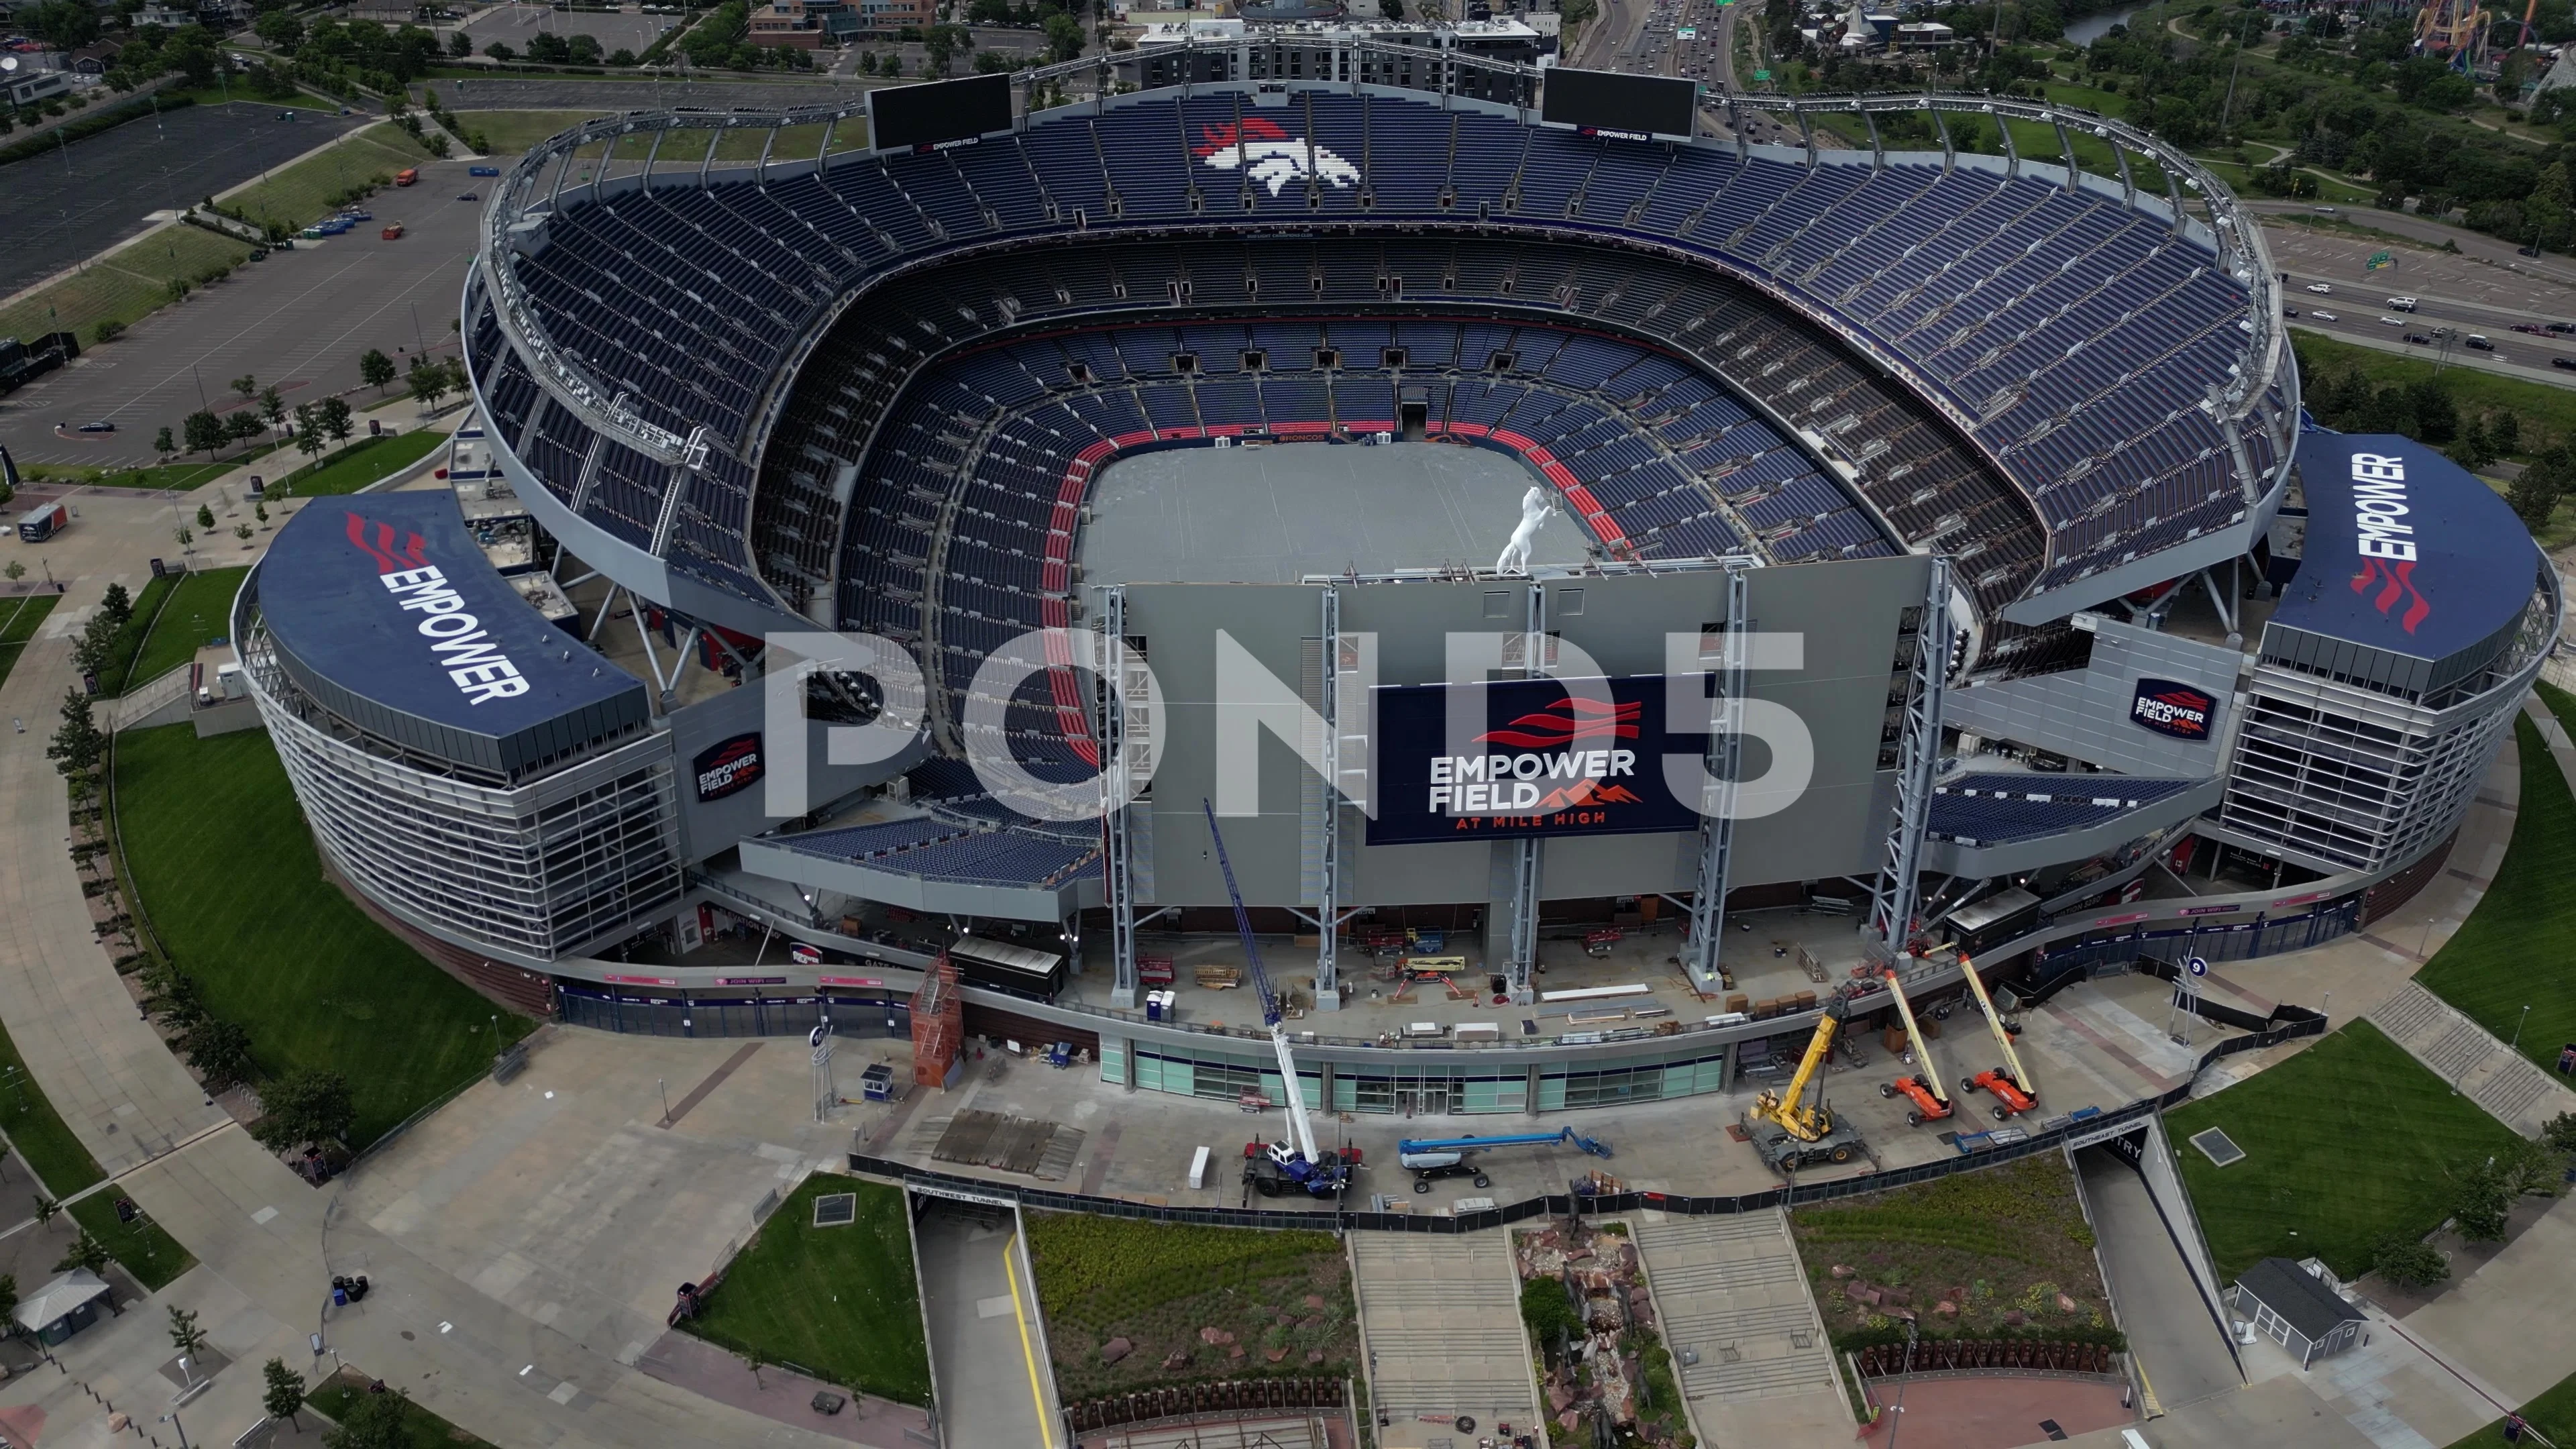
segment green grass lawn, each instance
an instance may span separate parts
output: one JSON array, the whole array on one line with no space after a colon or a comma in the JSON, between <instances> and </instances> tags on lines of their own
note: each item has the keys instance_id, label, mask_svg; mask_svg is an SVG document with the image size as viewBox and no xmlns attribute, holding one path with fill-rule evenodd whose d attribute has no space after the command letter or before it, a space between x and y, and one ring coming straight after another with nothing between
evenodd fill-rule
<instances>
[{"instance_id":1,"label":"green grass lawn","mask_svg":"<svg viewBox=\"0 0 2576 1449\"><path fill-rule=\"evenodd\" d=\"M408 1449L473 1449L488 1442L458 1429L416 1402L406 1402L404 1442ZM305 1402L314 1410L336 1423L343 1422L354 1400L368 1391L369 1379L355 1370L345 1369L308 1392Z\"/></svg>"},{"instance_id":2,"label":"green grass lawn","mask_svg":"<svg viewBox=\"0 0 2576 1449\"><path fill-rule=\"evenodd\" d=\"M2266 1256L2319 1257L2347 1280L2366 1270L2374 1244L2391 1233L2430 1233L2450 1212L2452 1171L2475 1163L2515 1139L2508 1129L2417 1062L2366 1020L2355 1020L2286 1061L2165 1115L2167 1131L2221 1277L2228 1280ZM2222 1170L2186 1141L2211 1126L2222 1128L2249 1156Z\"/></svg>"},{"instance_id":3,"label":"green grass lawn","mask_svg":"<svg viewBox=\"0 0 2576 1449\"><path fill-rule=\"evenodd\" d=\"M144 637L127 679L131 685L141 685L187 663L199 648L216 637L229 635L229 609L248 571L246 567L200 569L177 580ZM138 606L138 619L146 616Z\"/></svg>"},{"instance_id":4,"label":"green grass lawn","mask_svg":"<svg viewBox=\"0 0 2576 1449\"><path fill-rule=\"evenodd\" d=\"M2522 1405L2517 1412L2549 1442L2563 1447L2576 1445L2576 1375L2571 1375ZM2479 1446L2503 1445L2502 1420L2498 1419L2457 1440L2449 1449L2475 1449ZM2536 1442L2527 1435L2522 1442L2527 1445Z\"/></svg>"},{"instance_id":5,"label":"green grass lawn","mask_svg":"<svg viewBox=\"0 0 2576 1449\"><path fill-rule=\"evenodd\" d=\"M469 136L479 134L489 143L491 155L513 155L522 153L553 136L603 112L578 110L460 110L452 113L457 126ZM447 94L449 104L454 105L463 93Z\"/></svg>"},{"instance_id":6,"label":"green grass lawn","mask_svg":"<svg viewBox=\"0 0 2576 1449\"><path fill-rule=\"evenodd\" d=\"M357 440L339 453L327 455L318 465L308 465L277 480L295 498L353 493L401 470L448 443L448 435L424 429L406 433Z\"/></svg>"},{"instance_id":7,"label":"green grass lawn","mask_svg":"<svg viewBox=\"0 0 2576 1449\"><path fill-rule=\"evenodd\" d=\"M2534 969L2557 961L2576 925L2576 801L2535 725L2518 714L2514 722L2521 760L2520 797L2509 848L2493 881L2461 928L2415 977L2425 987L2504 1040L2519 1038L2520 1053L2546 1068L2553 1068L2563 1043L2576 1040L2576 977L2561 969ZM2564 724L2576 730L2576 697L2543 683L2539 695Z\"/></svg>"},{"instance_id":8,"label":"green grass lawn","mask_svg":"<svg viewBox=\"0 0 2576 1449\"><path fill-rule=\"evenodd\" d=\"M122 696L130 684L140 682L132 676L132 667L152 626L153 621L176 579L165 575L150 579L131 598L132 614L117 636L109 665L99 673L98 692L102 697Z\"/></svg>"},{"instance_id":9,"label":"green grass lawn","mask_svg":"<svg viewBox=\"0 0 2576 1449\"><path fill-rule=\"evenodd\" d=\"M4 682L27 643L62 596L49 592L0 600L0 682Z\"/></svg>"},{"instance_id":10,"label":"green grass lawn","mask_svg":"<svg viewBox=\"0 0 2576 1449\"><path fill-rule=\"evenodd\" d=\"M33 1081L5 1030L0 1028L0 1123L24 1168L31 1169L53 1195L64 1198L104 1179L106 1174L77 1139ZM114 1188L73 1205L69 1213L148 1289L158 1290L192 1266L195 1260L158 1225L147 1221L128 1226L116 1221ZM13 1173L9 1193L20 1197L33 1192L22 1176ZM22 1209L0 1210L0 1216L14 1218Z\"/></svg>"},{"instance_id":11,"label":"green grass lawn","mask_svg":"<svg viewBox=\"0 0 2576 1449\"><path fill-rule=\"evenodd\" d=\"M185 725L120 734L115 757L119 833L142 909L179 967L199 979L212 1013L247 1028L260 1070L271 1075L306 1066L340 1070L352 1084L357 1111L352 1146L368 1143L447 1090L483 1071L495 1050L495 1008L373 921L321 875L321 863L269 737L255 730L200 740ZM501 1044L525 1035L532 1023L500 1011L496 1027Z\"/></svg>"},{"instance_id":12,"label":"green grass lawn","mask_svg":"<svg viewBox=\"0 0 2576 1449\"><path fill-rule=\"evenodd\" d=\"M237 266L248 260L249 244L190 226L171 226L86 265L80 270L0 308L0 336L32 337L56 330L77 331L85 349L91 346L95 324L107 320L129 325L170 302L165 283L174 277L192 280L220 266Z\"/></svg>"},{"instance_id":13,"label":"green grass lawn","mask_svg":"<svg viewBox=\"0 0 2576 1449\"><path fill-rule=\"evenodd\" d=\"M427 150L389 122L367 127L327 151L271 173L265 180L223 199L223 208L260 224L275 222L299 229L329 216L336 208L333 198L370 181L388 187L395 173L431 160Z\"/></svg>"},{"instance_id":14,"label":"green grass lawn","mask_svg":"<svg viewBox=\"0 0 2576 1449\"><path fill-rule=\"evenodd\" d=\"M703 1315L685 1325L691 1333L738 1353L762 1352L771 1362L792 1364L828 1381L910 1404L927 1403L930 1385L903 1195L896 1187L820 1172L808 1178L772 1215L731 1265ZM857 1194L857 1218L846 1226L814 1228L813 1201L821 1195L847 1192Z\"/></svg>"},{"instance_id":15,"label":"green grass lawn","mask_svg":"<svg viewBox=\"0 0 2576 1449\"><path fill-rule=\"evenodd\" d=\"M239 458L222 462L193 463L115 470L88 466L39 465L26 470L31 476L72 481L87 486L189 491L231 471L242 462L259 455L265 449L255 449Z\"/></svg>"}]
</instances>

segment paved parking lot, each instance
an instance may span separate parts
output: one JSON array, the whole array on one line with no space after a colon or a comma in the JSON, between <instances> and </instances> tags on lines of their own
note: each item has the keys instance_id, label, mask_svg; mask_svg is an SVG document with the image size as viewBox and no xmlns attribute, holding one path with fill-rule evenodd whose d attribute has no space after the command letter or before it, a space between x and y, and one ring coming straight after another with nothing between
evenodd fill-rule
<instances>
[{"instance_id":1,"label":"paved parking lot","mask_svg":"<svg viewBox=\"0 0 2576 1449\"><path fill-rule=\"evenodd\" d=\"M473 183L463 161L424 164L420 186L381 193L369 203L379 221L337 238L278 253L145 318L114 344L88 348L74 364L0 400L0 437L19 462L125 466L153 462L153 433L210 403L219 408L239 402L227 383L245 372L281 389L289 406L360 385L356 360L368 348L380 348L402 366L420 348L453 354L455 318L481 207L455 198ZM116 422L118 432L102 436L56 431L95 419ZM399 242L380 241L377 227L399 219L408 231Z\"/></svg>"},{"instance_id":2,"label":"paved parking lot","mask_svg":"<svg viewBox=\"0 0 2576 1449\"><path fill-rule=\"evenodd\" d=\"M59 147L57 155L12 165L0 201L0 298L12 294L147 229L148 216L229 189L354 127L367 118L344 118L311 111L286 112L237 101L230 106L186 106Z\"/></svg>"}]
</instances>

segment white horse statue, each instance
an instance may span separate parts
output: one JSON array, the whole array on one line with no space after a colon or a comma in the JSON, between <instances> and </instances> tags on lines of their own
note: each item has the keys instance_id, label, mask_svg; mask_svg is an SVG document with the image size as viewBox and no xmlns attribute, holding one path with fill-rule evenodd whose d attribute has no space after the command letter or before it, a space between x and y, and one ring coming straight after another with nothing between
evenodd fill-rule
<instances>
[{"instance_id":1,"label":"white horse statue","mask_svg":"<svg viewBox=\"0 0 2576 1449\"><path fill-rule=\"evenodd\" d=\"M1542 489L1534 484L1526 492L1521 504L1521 518L1495 565L1496 573L1526 575L1535 535L1554 510Z\"/></svg>"}]
</instances>

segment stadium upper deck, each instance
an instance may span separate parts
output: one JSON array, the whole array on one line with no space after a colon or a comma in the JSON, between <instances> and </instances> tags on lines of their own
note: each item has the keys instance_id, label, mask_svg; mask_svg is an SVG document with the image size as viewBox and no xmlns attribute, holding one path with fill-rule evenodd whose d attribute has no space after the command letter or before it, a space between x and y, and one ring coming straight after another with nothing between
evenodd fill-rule
<instances>
[{"instance_id":1,"label":"stadium upper deck","mask_svg":"<svg viewBox=\"0 0 2576 1449\"><path fill-rule=\"evenodd\" d=\"M1642 142L1538 125L1506 106L1363 86L1271 83L1144 92L1026 117L1017 131L926 153L655 171L650 158L669 129L820 122L846 113L633 116L573 131L523 161L496 202L464 319L478 388L505 443L596 536L576 540L682 607L755 626L788 613L823 619L846 532L848 453L779 454L796 409L834 405L806 387L807 361L842 363L846 440L862 448L923 366L997 333L1126 311L1168 319L1332 306L1344 314L1546 316L1674 346L1859 498L1879 534L1958 556L1982 616L2032 624L2238 551L2284 471L2297 398L2261 240L2190 161L2112 123L2003 100L1940 102L2080 126L2162 170L2165 196L2014 156L1807 151L1718 141ZM1895 397L1912 416L1920 455L1899 462L1863 417ZM1545 239L1566 256L1524 278L1476 249ZM571 181L575 146L626 132L595 184ZM1909 96L1820 103L1859 109L1920 108ZM1228 245L1287 265L1208 256Z\"/></svg>"}]
</instances>

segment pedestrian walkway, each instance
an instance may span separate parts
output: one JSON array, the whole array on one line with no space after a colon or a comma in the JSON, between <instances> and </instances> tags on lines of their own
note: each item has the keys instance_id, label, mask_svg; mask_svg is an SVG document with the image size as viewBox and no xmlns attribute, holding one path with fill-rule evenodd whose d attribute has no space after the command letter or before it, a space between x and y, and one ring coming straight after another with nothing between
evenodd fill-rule
<instances>
[{"instance_id":1,"label":"pedestrian walkway","mask_svg":"<svg viewBox=\"0 0 2576 1449\"><path fill-rule=\"evenodd\" d=\"M2368 1016L2371 1021L2429 1069L2502 1122L2527 1137L2534 1137L2553 1116L2576 1110L2576 1093L2421 985L2412 981Z\"/></svg>"},{"instance_id":2,"label":"pedestrian walkway","mask_svg":"<svg viewBox=\"0 0 2576 1449\"><path fill-rule=\"evenodd\" d=\"M1666 1343L1673 1355L1694 1424L1713 1443L1779 1442L1816 1443L1851 1434L1854 1420L1783 1212L1775 1209L1734 1215L1694 1217L1641 1212L1634 1230Z\"/></svg>"},{"instance_id":3,"label":"pedestrian walkway","mask_svg":"<svg viewBox=\"0 0 2576 1449\"><path fill-rule=\"evenodd\" d=\"M1361 1335L1370 1367L1371 1403L1379 1412L1378 1444L1384 1449L1424 1449L1434 1443L1474 1442L1503 1421L1519 1427L1538 1423L1538 1403L1530 1350L1519 1316L1517 1280L1504 1234L1434 1235L1356 1233L1349 1236ZM1452 1427L1461 1416L1474 1419L1476 1428L1462 1434Z\"/></svg>"}]
</instances>

